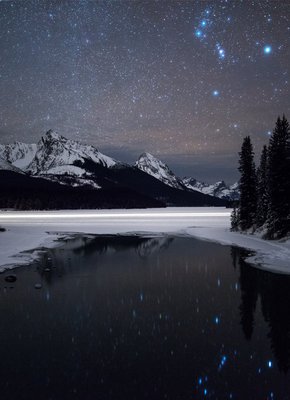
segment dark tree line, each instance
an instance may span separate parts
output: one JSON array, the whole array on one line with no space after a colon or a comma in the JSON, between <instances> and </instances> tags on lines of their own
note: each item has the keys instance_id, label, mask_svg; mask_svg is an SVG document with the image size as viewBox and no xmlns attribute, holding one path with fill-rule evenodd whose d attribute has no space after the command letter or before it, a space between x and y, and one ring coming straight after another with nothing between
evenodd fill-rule
<instances>
[{"instance_id":1,"label":"dark tree line","mask_svg":"<svg viewBox=\"0 0 290 400\"><path fill-rule=\"evenodd\" d=\"M269 145L263 148L258 168L255 167L253 147L249 135L244 139L241 150L239 154L240 188L240 199L238 207L234 208L231 219L232 230L248 231L263 230L266 238L271 239L285 237L290 231L290 132L288 120L283 115L282 119L278 117L275 127L269 141Z\"/></svg>"},{"instance_id":2,"label":"dark tree line","mask_svg":"<svg viewBox=\"0 0 290 400\"><path fill-rule=\"evenodd\" d=\"M77 209L128 208L165 207L162 202L125 187L121 187L101 189L93 189L89 187L72 187L40 178L34 178L11 171L0 171L0 208L10 208L20 210Z\"/></svg>"}]
</instances>

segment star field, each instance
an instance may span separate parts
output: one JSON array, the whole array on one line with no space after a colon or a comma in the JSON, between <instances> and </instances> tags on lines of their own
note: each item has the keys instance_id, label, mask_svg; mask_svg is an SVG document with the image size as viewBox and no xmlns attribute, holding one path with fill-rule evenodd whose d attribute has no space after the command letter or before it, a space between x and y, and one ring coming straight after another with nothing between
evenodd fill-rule
<instances>
[{"instance_id":1,"label":"star field","mask_svg":"<svg viewBox=\"0 0 290 400\"><path fill-rule=\"evenodd\" d=\"M165 161L180 175L190 175L209 181L222 178L232 182L236 177L237 154L243 137L250 134L258 152L267 141L278 114L289 114L290 1L141 1L137 1L49 0L19 1L0 1L0 139L3 144L14 140L34 142L48 129L55 129L65 136L95 145L102 151L130 163L143 151L151 152Z\"/></svg>"}]
</instances>

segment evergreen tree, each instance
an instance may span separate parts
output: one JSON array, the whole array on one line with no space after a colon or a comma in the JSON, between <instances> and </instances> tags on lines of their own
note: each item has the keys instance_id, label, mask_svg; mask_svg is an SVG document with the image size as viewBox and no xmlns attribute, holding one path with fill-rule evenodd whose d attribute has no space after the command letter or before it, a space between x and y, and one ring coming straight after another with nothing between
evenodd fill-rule
<instances>
[{"instance_id":1,"label":"evergreen tree","mask_svg":"<svg viewBox=\"0 0 290 400\"><path fill-rule=\"evenodd\" d=\"M231 214L231 230L233 231L237 231L238 229L239 224L239 220L238 211L236 206L235 205Z\"/></svg>"},{"instance_id":2,"label":"evergreen tree","mask_svg":"<svg viewBox=\"0 0 290 400\"><path fill-rule=\"evenodd\" d=\"M290 230L289 223L290 209L289 205L290 201L289 197L290 193L290 136L289 125L287 120L284 115L283 118L278 117L274 131L270 139L268 155L268 182L269 206L267 220L267 234L268 238L278 238L286 235Z\"/></svg>"},{"instance_id":3,"label":"evergreen tree","mask_svg":"<svg viewBox=\"0 0 290 400\"><path fill-rule=\"evenodd\" d=\"M257 170L257 208L256 223L259 228L264 225L266 221L267 217L269 197L268 196L268 150L266 144L263 148L261 156L259 168Z\"/></svg>"},{"instance_id":4,"label":"evergreen tree","mask_svg":"<svg viewBox=\"0 0 290 400\"><path fill-rule=\"evenodd\" d=\"M286 230L285 234L289 234L290 230L290 129L289 124L287 120L283 114L283 118L282 122L284 125L284 129L288 130L287 131L286 144L286 150L285 171L285 205L286 225Z\"/></svg>"},{"instance_id":5,"label":"evergreen tree","mask_svg":"<svg viewBox=\"0 0 290 400\"><path fill-rule=\"evenodd\" d=\"M240 157L239 162L239 169L241 176L239 184L240 190L239 218L239 226L242 230L246 230L254 226L256 218L257 197L256 194L256 176L254 160L254 155L253 148L250 137L248 136L244 138L241 150L239 154Z\"/></svg>"}]
</instances>

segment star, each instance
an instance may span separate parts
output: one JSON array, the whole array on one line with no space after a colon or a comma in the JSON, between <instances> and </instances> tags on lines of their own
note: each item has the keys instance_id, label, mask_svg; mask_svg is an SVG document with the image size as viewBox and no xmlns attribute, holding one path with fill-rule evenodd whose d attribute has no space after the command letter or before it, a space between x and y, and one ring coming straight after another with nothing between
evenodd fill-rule
<instances>
[{"instance_id":1,"label":"star","mask_svg":"<svg viewBox=\"0 0 290 400\"><path fill-rule=\"evenodd\" d=\"M195 32L195 36L199 38L202 36L202 31L200 30L196 30Z\"/></svg>"},{"instance_id":2,"label":"star","mask_svg":"<svg viewBox=\"0 0 290 400\"><path fill-rule=\"evenodd\" d=\"M268 55L268 54L272 53L272 47L269 45L265 45L267 46L264 46L263 50L264 54Z\"/></svg>"},{"instance_id":3,"label":"star","mask_svg":"<svg viewBox=\"0 0 290 400\"><path fill-rule=\"evenodd\" d=\"M222 60L225 56L225 52L224 49L219 49L219 56Z\"/></svg>"},{"instance_id":4,"label":"star","mask_svg":"<svg viewBox=\"0 0 290 400\"><path fill-rule=\"evenodd\" d=\"M224 59L225 57L225 51L219 43L218 44L217 42L216 47L218 54L219 59Z\"/></svg>"}]
</instances>

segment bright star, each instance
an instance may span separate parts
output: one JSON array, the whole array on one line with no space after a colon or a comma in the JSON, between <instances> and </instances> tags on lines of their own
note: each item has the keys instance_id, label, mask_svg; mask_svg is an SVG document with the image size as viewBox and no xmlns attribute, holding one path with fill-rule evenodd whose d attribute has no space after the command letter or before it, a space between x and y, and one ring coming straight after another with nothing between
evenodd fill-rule
<instances>
[{"instance_id":1,"label":"bright star","mask_svg":"<svg viewBox=\"0 0 290 400\"><path fill-rule=\"evenodd\" d=\"M271 368L272 366L272 361L270 359L268 362L268 367Z\"/></svg>"},{"instance_id":2,"label":"bright star","mask_svg":"<svg viewBox=\"0 0 290 400\"><path fill-rule=\"evenodd\" d=\"M203 20L201 22L201 26L204 27L205 27L207 23L205 22L207 21Z\"/></svg>"},{"instance_id":3,"label":"bright star","mask_svg":"<svg viewBox=\"0 0 290 400\"><path fill-rule=\"evenodd\" d=\"M225 356L223 356L221 361L221 365L224 365L227 359L227 357Z\"/></svg>"},{"instance_id":4,"label":"bright star","mask_svg":"<svg viewBox=\"0 0 290 400\"><path fill-rule=\"evenodd\" d=\"M216 46L215 46L217 50L219 58L221 59L225 58L225 51L219 43L216 43Z\"/></svg>"},{"instance_id":5,"label":"bright star","mask_svg":"<svg viewBox=\"0 0 290 400\"><path fill-rule=\"evenodd\" d=\"M265 54L270 54L272 51L272 47L268 45L266 47L265 45L263 49L264 53Z\"/></svg>"},{"instance_id":6,"label":"bright star","mask_svg":"<svg viewBox=\"0 0 290 400\"><path fill-rule=\"evenodd\" d=\"M218 94L220 94L218 90L214 90L212 93L212 95L216 97L220 95Z\"/></svg>"},{"instance_id":7,"label":"bright star","mask_svg":"<svg viewBox=\"0 0 290 400\"><path fill-rule=\"evenodd\" d=\"M195 33L196 37L201 37L202 36L202 32L200 30L196 30Z\"/></svg>"}]
</instances>

